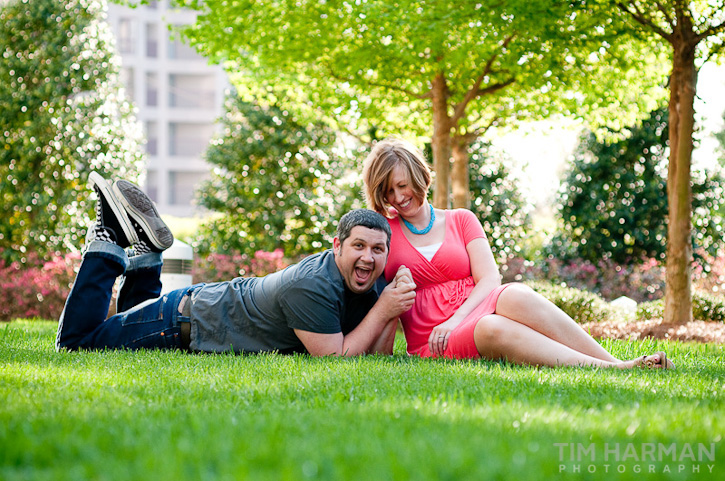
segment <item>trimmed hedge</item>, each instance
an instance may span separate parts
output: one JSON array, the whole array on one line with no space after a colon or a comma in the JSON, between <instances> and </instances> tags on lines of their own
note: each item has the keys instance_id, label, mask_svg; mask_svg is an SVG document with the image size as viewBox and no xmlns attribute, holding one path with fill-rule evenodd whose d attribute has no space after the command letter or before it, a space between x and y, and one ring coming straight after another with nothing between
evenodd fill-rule
<instances>
[{"instance_id":1,"label":"trimmed hedge","mask_svg":"<svg viewBox=\"0 0 725 481\"><path fill-rule=\"evenodd\" d=\"M693 312L693 319L708 322L725 322L725 300L721 296L717 296L699 291L695 291L692 298ZM636 317L638 321L646 320L656 318L662 318L664 315L664 299L658 299L660 300L643 303L638 306Z\"/></svg>"},{"instance_id":2,"label":"trimmed hedge","mask_svg":"<svg viewBox=\"0 0 725 481\"><path fill-rule=\"evenodd\" d=\"M524 283L552 302L580 324L612 320L618 316L617 310L606 303L602 298L595 294L577 289L573 288L565 287L545 281L529 281Z\"/></svg>"}]
</instances>

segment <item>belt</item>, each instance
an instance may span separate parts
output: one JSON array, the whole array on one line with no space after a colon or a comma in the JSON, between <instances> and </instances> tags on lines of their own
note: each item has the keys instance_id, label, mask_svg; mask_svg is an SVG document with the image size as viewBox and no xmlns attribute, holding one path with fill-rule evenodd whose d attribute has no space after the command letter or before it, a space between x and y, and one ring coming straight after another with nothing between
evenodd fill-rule
<instances>
[{"instance_id":1,"label":"belt","mask_svg":"<svg viewBox=\"0 0 725 481\"><path fill-rule=\"evenodd\" d=\"M190 346L190 322L180 322L181 345L184 350L189 350ZM180 314L188 319L190 318L191 304L188 294L181 298L180 305Z\"/></svg>"},{"instance_id":2,"label":"belt","mask_svg":"<svg viewBox=\"0 0 725 481\"><path fill-rule=\"evenodd\" d=\"M181 345L184 350L190 350L190 322L180 322Z\"/></svg>"}]
</instances>

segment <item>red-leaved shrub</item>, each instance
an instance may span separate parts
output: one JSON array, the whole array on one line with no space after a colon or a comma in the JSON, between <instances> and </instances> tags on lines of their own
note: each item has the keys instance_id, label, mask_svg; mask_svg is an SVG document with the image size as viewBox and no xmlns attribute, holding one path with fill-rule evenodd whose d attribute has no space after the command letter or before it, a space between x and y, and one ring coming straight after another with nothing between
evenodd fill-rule
<instances>
[{"instance_id":1,"label":"red-leaved shrub","mask_svg":"<svg viewBox=\"0 0 725 481\"><path fill-rule=\"evenodd\" d=\"M598 294L606 300L610 301L621 296L626 296L638 302L658 300L664 296L666 273L665 264L652 259L646 259L637 265L619 265L609 260L601 260L595 265L587 261L572 261L564 262L554 258L541 262L526 261L522 258L513 258L500 268L504 282L545 280ZM698 260L692 263L692 272L693 288L700 293L723 296L725 292L725 254L715 258L704 252L698 252Z\"/></svg>"},{"instance_id":2,"label":"red-leaved shrub","mask_svg":"<svg viewBox=\"0 0 725 481\"><path fill-rule=\"evenodd\" d=\"M195 258L192 270L192 276L195 283L228 281L236 277L260 277L287 267L289 263L285 260L281 248L271 252L257 251L253 257L237 253L229 254L212 253L206 256Z\"/></svg>"},{"instance_id":3,"label":"red-leaved shrub","mask_svg":"<svg viewBox=\"0 0 725 481\"><path fill-rule=\"evenodd\" d=\"M21 264L17 262L7 265L0 260L0 320L9 321L18 318L29 318L58 319L60 315L80 264L80 253L70 253L63 257L55 257L49 260L44 260L29 256L25 264Z\"/></svg>"},{"instance_id":4,"label":"red-leaved shrub","mask_svg":"<svg viewBox=\"0 0 725 481\"><path fill-rule=\"evenodd\" d=\"M665 284L665 267L652 258L637 265L619 265L607 260L602 260L595 265L589 262L565 262L552 258L542 262L527 261L522 258L513 258L500 267L504 282L519 281L545 280L598 294L607 301L624 295L640 302L656 300L663 297ZM0 321L8 321L18 318L58 319L80 264L80 254L72 253L62 257L55 257L46 261L30 254L24 264L16 263L6 264L0 259ZM217 253L195 257L192 270L193 282L214 282L230 280L240 276L253 276L260 277L287 267L291 261L284 258L281 248L271 252L257 251L253 257L240 254L221 254ZM693 286L699 291L717 295L725 295L725 255L714 258L707 258L704 263L693 263Z\"/></svg>"},{"instance_id":5,"label":"red-leaved shrub","mask_svg":"<svg viewBox=\"0 0 725 481\"><path fill-rule=\"evenodd\" d=\"M598 294L607 301L626 296L638 302L650 301L661 298L664 294L665 284L665 267L652 258L636 265L619 265L610 260L601 260L595 265L588 261L570 261L564 262L558 259L550 258L543 262L536 263L514 258L501 268L504 282L528 280L545 280Z\"/></svg>"},{"instance_id":6,"label":"red-leaved shrub","mask_svg":"<svg viewBox=\"0 0 725 481\"><path fill-rule=\"evenodd\" d=\"M59 318L79 268L81 258L79 253L72 253L62 257L55 257L46 261L30 254L23 264L17 263L7 264L0 260L0 321L10 321L17 318L34 318L54 320ZM253 257L236 254L231 255L215 254L196 258L192 270L193 282L212 282L230 280L239 276L262 276L282 269L289 264L280 248L272 252L257 251Z\"/></svg>"}]
</instances>

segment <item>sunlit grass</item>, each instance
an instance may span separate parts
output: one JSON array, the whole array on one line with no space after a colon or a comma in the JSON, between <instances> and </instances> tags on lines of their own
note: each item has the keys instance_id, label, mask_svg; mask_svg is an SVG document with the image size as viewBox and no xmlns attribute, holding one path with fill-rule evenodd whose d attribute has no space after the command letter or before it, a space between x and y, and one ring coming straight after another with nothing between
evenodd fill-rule
<instances>
[{"instance_id":1,"label":"sunlit grass","mask_svg":"<svg viewBox=\"0 0 725 481\"><path fill-rule=\"evenodd\" d=\"M346 359L272 355L249 356L193 355L167 351L57 353L53 350L54 322L17 322L0 327L0 480L92 479L216 479L580 479L567 473L578 463L561 454L560 445L595 445L599 459L581 461L579 469L592 479L715 479L724 469L721 459L725 389L724 347L656 341L629 342L604 341L617 357L629 358L663 348L679 366L673 372L588 369L534 369L481 361L454 362L408 358L399 339L395 355ZM620 444L622 456L629 442L637 449L645 443L716 445L715 463L689 459L640 462L631 458L608 465L624 467L624 473L605 472L604 447Z\"/></svg>"}]
</instances>

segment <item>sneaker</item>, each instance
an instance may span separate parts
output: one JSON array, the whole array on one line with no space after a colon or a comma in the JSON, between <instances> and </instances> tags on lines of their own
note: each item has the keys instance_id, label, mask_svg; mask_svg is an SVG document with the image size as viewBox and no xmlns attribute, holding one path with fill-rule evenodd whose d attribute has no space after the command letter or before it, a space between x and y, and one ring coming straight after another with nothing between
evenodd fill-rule
<instances>
[{"instance_id":1,"label":"sneaker","mask_svg":"<svg viewBox=\"0 0 725 481\"><path fill-rule=\"evenodd\" d=\"M137 241L132 243L137 254L151 251L160 252L170 247L174 240L173 234L161 218L152 200L136 185L126 180L117 180L113 185L114 196L118 199L123 206L133 228Z\"/></svg>"},{"instance_id":2,"label":"sneaker","mask_svg":"<svg viewBox=\"0 0 725 481\"><path fill-rule=\"evenodd\" d=\"M81 250L81 255L84 256L93 241L97 241L109 243L117 245L115 232L114 232L109 228L103 226L100 222L96 222L88 228L85 239L85 243Z\"/></svg>"},{"instance_id":3,"label":"sneaker","mask_svg":"<svg viewBox=\"0 0 725 481\"><path fill-rule=\"evenodd\" d=\"M139 238L129 218L123 205L115 195L109 182L96 172L92 172L89 177L89 183L96 192L98 197L96 209L96 225L89 228L90 239L107 240L105 237L96 235L105 231L111 231L113 239L120 247L125 248L139 242Z\"/></svg>"}]
</instances>

